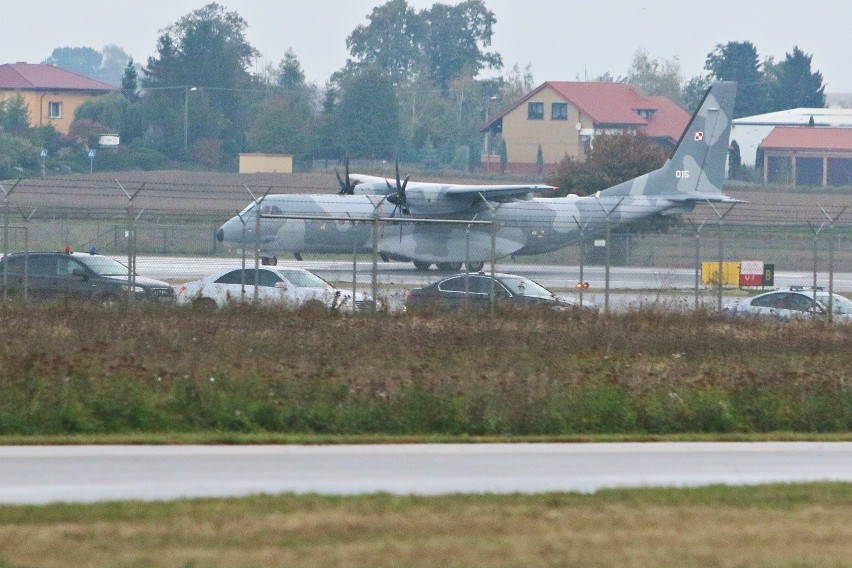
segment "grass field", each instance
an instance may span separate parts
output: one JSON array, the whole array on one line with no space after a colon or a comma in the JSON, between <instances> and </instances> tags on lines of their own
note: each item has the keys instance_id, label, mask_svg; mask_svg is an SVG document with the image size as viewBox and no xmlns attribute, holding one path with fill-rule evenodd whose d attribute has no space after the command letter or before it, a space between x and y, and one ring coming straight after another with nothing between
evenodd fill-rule
<instances>
[{"instance_id":1,"label":"grass field","mask_svg":"<svg viewBox=\"0 0 852 568\"><path fill-rule=\"evenodd\" d=\"M847 434L852 428L852 370L849 366L852 326L807 322L776 322L726 318L711 313L644 310L608 317L592 313L540 311L499 311L493 318L479 312L379 314L350 317L315 309L299 310L235 308L216 312L158 307L132 309L58 303L30 306L13 303L0 309L0 326L8 332L0 346L0 435L239 433L329 435L505 436L652 435L701 433L718 434L791 432Z\"/></svg>"},{"instance_id":2,"label":"grass field","mask_svg":"<svg viewBox=\"0 0 852 568\"><path fill-rule=\"evenodd\" d=\"M493 496L404 497L381 495L358 497L287 496L179 501L166 503L116 503L27 507L0 507L0 568L55 568L73 566L126 568L316 566L364 567L431 566L545 567L556 566L600 567L629 566L638 568L664 566L725 567L839 567L852 565L852 486L845 484L804 485L686 489L607 490L593 495L563 494Z\"/></svg>"}]
</instances>

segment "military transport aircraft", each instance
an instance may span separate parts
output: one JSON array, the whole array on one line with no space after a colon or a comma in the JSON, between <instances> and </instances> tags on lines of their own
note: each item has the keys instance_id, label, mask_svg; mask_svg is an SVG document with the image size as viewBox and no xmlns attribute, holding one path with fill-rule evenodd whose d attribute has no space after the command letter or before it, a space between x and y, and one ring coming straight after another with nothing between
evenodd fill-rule
<instances>
[{"instance_id":1,"label":"military transport aircraft","mask_svg":"<svg viewBox=\"0 0 852 568\"><path fill-rule=\"evenodd\" d=\"M735 82L718 82L711 85L669 159L661 168L589 196L535 197L533 193L554 188L542 185L462 185L401 181L397 166L396 179L353 174L340 178L341 190L337 195L272 194L256 200L217 230L217 240L235 248L257 246L266 263L279 253L291 253L299 260L304 253L365 253L373 250L372 219L383 219L375 238L381 258L413 261L417 269L428 269L433 263L443 270L458 270L465 261L469 270L478 270L492 257L539 254L561 248L586 236L655 214L678 214L691 211L700 202L738 202L722 192L736 86ZM452 221L456 224L407 222L419 219ZM481 220L493 222L493 226L461 223ZM255 217L260 208L260 221Z\"/></svg>"}]
</instances>

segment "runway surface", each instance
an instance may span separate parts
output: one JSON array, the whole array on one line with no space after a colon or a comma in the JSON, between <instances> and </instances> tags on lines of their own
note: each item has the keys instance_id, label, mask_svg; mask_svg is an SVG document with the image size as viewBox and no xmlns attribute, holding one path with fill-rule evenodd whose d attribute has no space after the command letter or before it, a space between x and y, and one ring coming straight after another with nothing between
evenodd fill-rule
<instances>
[{"instance_id":1,"label":"runway surface","mask_svg":"<svg viewBox=\"0 0 852 568\"><path fill-rule=\"evenodd\" d=\"M505 444L365 445L307 446L22 446L0 447L0 504L25 504L119 500L167 500L188 497L227 497L263 493L313 493L347 495L381 492L424 495L464 493L488 493L591 492L604 488L658 486L742 485L781 482L852 481L852 442L789 442L719 443Z\"/></svg>"}]
</instances>

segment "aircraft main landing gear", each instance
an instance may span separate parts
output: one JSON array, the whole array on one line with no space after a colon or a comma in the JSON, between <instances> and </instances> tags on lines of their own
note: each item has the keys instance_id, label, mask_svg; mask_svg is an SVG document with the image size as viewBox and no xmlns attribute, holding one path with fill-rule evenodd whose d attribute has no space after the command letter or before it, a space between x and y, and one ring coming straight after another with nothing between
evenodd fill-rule
<instances>
[{"instance_id":1,"label":"aircraft main landing gear","mask_svg":"<svg viewBox=\"0 0 852 568\"><path fill-rule=\"evenodd\" d=\"M423 271L429 270L430 266L431 268L431 263L423 261L413 261L414 266L416 270Z\"/></svg>"}]
</instances>

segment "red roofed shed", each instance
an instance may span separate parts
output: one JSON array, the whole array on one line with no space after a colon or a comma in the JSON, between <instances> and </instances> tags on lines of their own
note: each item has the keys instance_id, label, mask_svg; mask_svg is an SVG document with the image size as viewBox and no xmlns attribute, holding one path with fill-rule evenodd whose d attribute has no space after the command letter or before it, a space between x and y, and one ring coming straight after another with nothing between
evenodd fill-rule
<instances>
[{"instance_id":1,"label":"red roofed shed","mask_svg":"<svg viewBox=\"0 0 852 568\"><path fill-rule=\"evenodd\" d=\"M820 186L845 186L852 185L852 128L810 127L790 127L780 126L774 128L758 147L758 151L763 153L763 171L764 183L773 183Z\"/></svg>"}]
</instances>

